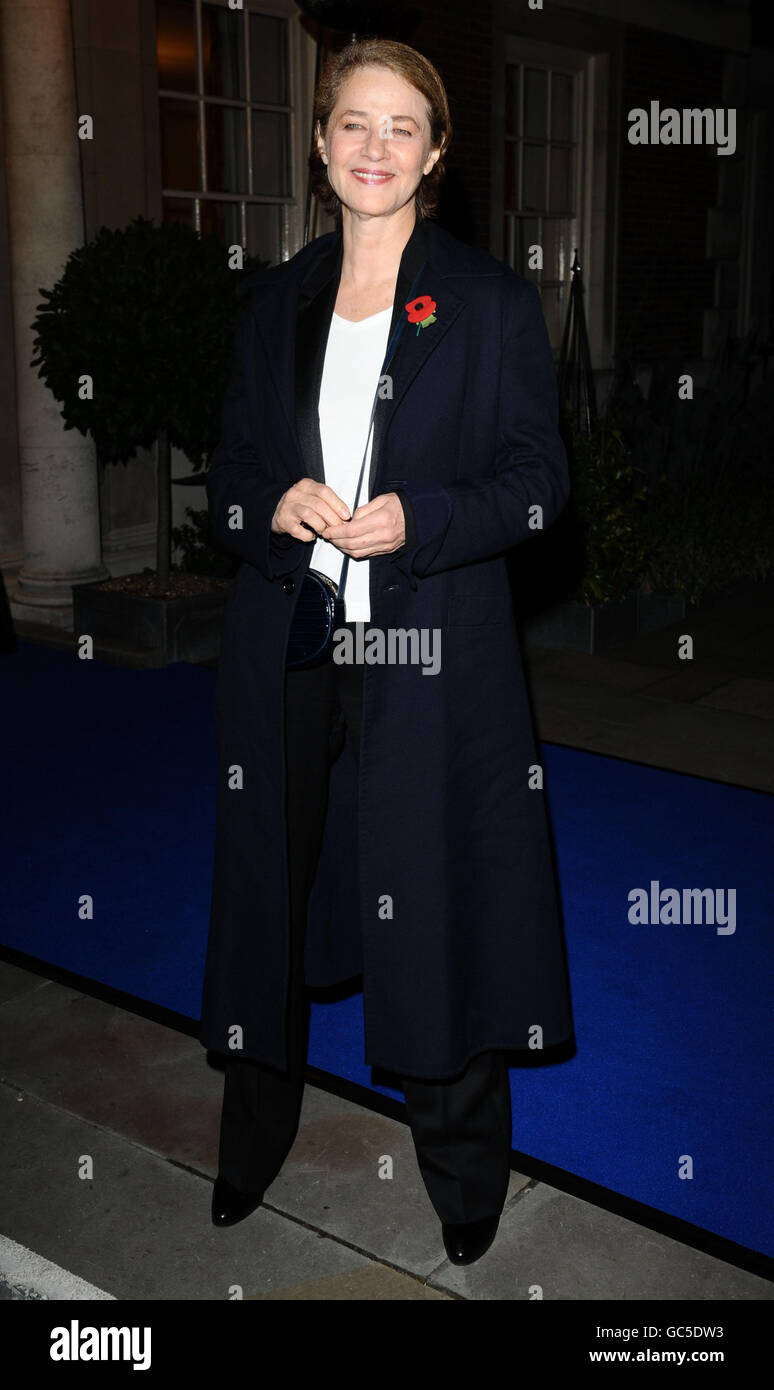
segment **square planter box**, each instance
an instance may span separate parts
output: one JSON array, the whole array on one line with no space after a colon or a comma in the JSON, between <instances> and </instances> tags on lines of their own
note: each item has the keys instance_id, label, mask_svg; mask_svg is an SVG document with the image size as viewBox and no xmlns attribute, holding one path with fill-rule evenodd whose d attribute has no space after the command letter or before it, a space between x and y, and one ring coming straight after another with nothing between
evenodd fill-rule
<instances>
[{"instance_id":1,"label":"square planter box","mask_svg":"<svg viewBox=\"0 0 774 1390\"><path fill-rule=\"evenodd\" d=\"M220 633L227 588L177 598L157 599L101 588L98 582L72 586L74 635L87 633L95 639L125 646L138 651L156 654L160 665L183 660L192 663L217 659L220 643Z\"/></svg>"},{"instance_id":2,"label":"square planter box","mask_svg":"<svg viewBox=\"0 0 774 1390\"><path fill-rule=\"evenodd\" d=\"M682 595L654 592L654 593L637 593L637 633L645 633L662 628L687 615L688 607L686 599Z\"/></svg>"},{"instance_id":3,"label":"square planter box","mask_svg":"<svg viewBox=\"0 0 774 1390\"><path fill-rule=\"evenodd\" d=\"M624 600L588 606L577 602L558 603L523 623L523 636L527 642L549 648L578 651L593 654L618 641L657 630L685 617L688 612L688 604L683 596L667 593L642 593L634 591Z\"/></svg>"},{"instance_id":4,"label":"square planter box","mask_svg":"<svg viewBox=\"0 0 774 1390\"><path fill-rule=\"evenodd\" d=\"M637 599L635 593L623 600L588 606L578 602L559 603L523 623L523 636L526 642L548 648L577 651L592 654L615 642L637 635Z\"/></svg>"}]
</instances>

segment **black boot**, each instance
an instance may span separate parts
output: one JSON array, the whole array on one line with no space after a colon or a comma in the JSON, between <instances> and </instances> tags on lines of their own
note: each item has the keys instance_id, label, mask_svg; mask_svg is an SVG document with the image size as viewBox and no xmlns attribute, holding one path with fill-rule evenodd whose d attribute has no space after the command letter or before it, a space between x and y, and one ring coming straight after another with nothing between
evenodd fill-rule
<instances>
[{"instance_id":1,"label":"black boot","mask_svg":"<svg viewBox=\"0 0 774 1390\"><path fill-rule=\"evenodd\" d=\"M455 1224L442 1223L442 1231L445 1250L451 1262L458 1265L470 1264L477 1260L491 1245L498 1229L500 1214L490 1217L486 1217L472 1222Z\"/></svg>"},{"instance_id":2,"label":"black boot","mask_svg":"<svg viewBox=\"0 0 774 1390\"><path fill-rule=\"evenodd\" d=\"M219 1227L231 1226L236 1224L254 1211L263 1201L264 1191L254 1192L244 1192L234 1187L219 1174L215 1181L212 1200L212 1223Z\"/></svg>"}]
</instances>

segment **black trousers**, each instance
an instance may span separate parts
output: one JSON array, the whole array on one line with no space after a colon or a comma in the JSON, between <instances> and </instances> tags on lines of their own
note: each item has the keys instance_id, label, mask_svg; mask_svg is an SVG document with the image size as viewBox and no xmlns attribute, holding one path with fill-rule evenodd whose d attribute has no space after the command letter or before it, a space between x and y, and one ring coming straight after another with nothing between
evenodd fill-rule
<instances>
[{"instance_id":1,"label":"black trousers","mask_svg":"<svg viewBox=\"0 0 774 1390\"><path fill-rule=\"evenodd\" d=\"M330 769L349 734L355 756L359 760L362 702L363 666L329 663L317 668L286 673L287 814L291 927L291 964L287 1008L288 1064L285 1072L246 1058L226 1058L219 1150L219 1173L237 1189L264 1191L278 1174L296 1136L300 1118L308 1044L310 1008L303 967L308 901L319 858L327 808ZM401 1078L410 1126L422 1178L440 1221L461 1224L501 1212L510 1176L511 1108L507 1064L503 1052L492 1050L476 1055L459 1076L440 1081Z\"/></svg>"}]
</instances>

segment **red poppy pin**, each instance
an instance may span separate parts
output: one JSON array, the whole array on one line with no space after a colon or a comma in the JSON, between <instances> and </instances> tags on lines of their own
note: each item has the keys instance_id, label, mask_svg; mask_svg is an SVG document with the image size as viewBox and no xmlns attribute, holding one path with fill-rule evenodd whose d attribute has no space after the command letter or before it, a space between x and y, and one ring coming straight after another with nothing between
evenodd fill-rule
<instances>
[{"instance_id":1,"label":"red poppy pin","mask_svg":"<svg viewBox=\"0 0 774 1390\"><path fill-rule=\"evenodd\" d=\"M425 328L436 321L435 310L438 304L428 295L423 295L405 304L408 317L408 322L417 324L417 336L421 328Z\"/></svg>"}]
</instances>

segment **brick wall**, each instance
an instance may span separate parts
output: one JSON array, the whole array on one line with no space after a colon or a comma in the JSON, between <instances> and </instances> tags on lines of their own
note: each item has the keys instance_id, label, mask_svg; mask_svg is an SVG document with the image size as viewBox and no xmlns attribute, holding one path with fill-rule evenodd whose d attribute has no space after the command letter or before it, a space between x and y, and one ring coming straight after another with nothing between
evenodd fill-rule
<instances>
[{"instance_id":1,"label":"brick wall","mask_svg":"<svg viewBox=\"0 0 774 1390\"><path fill-rule=\"evenodd\" d=\"M654 361L675 351L685 358L702 354L703 311L713 303L713 264L705 259L707 209L716 205L719 167L726 156L717 156L714 146L668 145L631 145L626 137L629 110L658 100L662 108L722 107L722 53L707 46L629 26L624 30L622 106L623 133L619 188L617 343L620 352L641 362Z\"/></svg>"}]
</instances>

